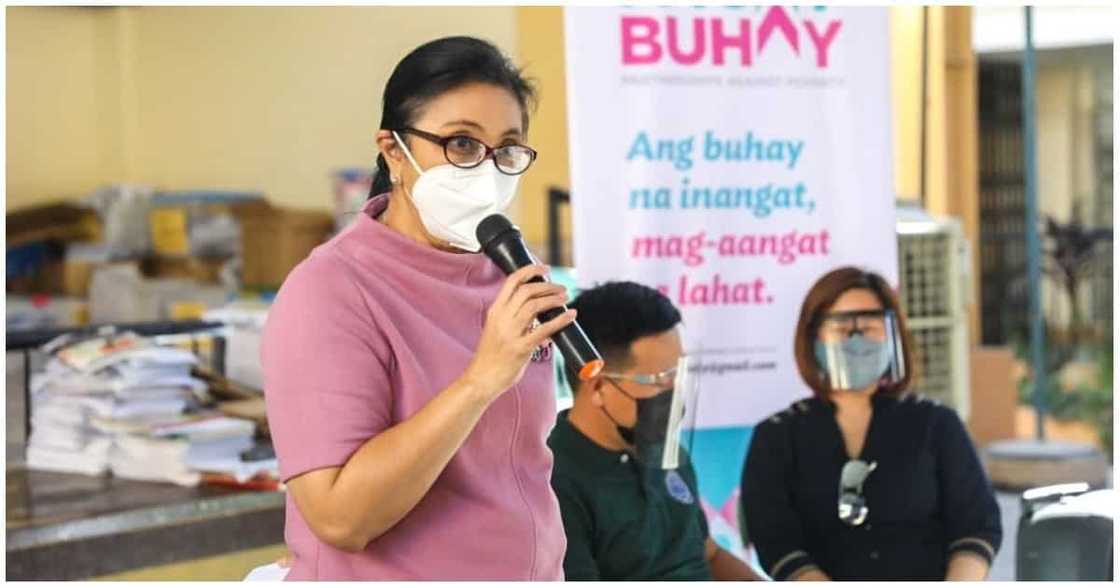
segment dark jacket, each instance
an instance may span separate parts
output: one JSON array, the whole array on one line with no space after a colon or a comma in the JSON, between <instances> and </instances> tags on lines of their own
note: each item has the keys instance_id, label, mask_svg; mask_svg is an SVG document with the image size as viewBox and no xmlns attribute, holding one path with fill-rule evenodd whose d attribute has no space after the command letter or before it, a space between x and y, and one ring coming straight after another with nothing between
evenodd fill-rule
<instances>
[{"instance_id":1,"label":"dark jacket","mask_svg":"<svg viewBox=\"0 0 1120 588\"><path fill-rule=\"evenodd\" d=\"M813 565L834 579L869 580L944 580L950 556L958 551L971 551L992 562L1002 537L999 509L992 488L961 420L953 410L912 393L897 399L878 394L873 397L873 413L860 459L878 464L863 484L863 496L870 511L864 524L854 527L838 519L839 475L848 459L832 402L816 399L801 400L756 426L742 477L741 498L748 534L767 573L779 580L791 578Z\"/></svg>"}]
</instances>

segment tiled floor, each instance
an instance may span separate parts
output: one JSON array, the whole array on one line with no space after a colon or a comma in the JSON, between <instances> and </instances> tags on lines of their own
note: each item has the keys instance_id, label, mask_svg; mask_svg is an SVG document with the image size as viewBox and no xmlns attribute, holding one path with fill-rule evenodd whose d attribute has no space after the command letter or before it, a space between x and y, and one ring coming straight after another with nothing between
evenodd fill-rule
<instances>
[{"instance_id":1,"label":"tiled floor","mask_svg":"<svg viewBox=\"0 0 1120 588\"><path fill-rule=\"evenodd\" d=\"M287 553L286 545L280 544L200 559L135 570L94 578L94 580L117 581L240 581L255 567L271 563Z\"/></svg>"}]
</instances>

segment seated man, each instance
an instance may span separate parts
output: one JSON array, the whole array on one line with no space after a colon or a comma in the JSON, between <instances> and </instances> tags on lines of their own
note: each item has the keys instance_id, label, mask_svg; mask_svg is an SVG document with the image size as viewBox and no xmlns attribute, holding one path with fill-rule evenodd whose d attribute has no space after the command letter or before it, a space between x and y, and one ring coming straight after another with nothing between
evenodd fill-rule
<instances>
[{"instance_id":1,"label":"seated man","mask_svg":"<svg viewBox=\"0 0 1120 588\"><path fill-rule=\"evenodd\" d=\"M558 498L568 543L563 569L567 580L758 580L750 567L712 541L698 497L695 470L682 450L678 469L663 470L659 460L651 459L640 446L664 428L668 407L654 399L670 400L675 370L683 349L677 327L682 317L672 303L658 291L632 282L613 282L585 291L569 306L578 310L579 322L606 360L607 372L585 383L569 372L574 398L574 407L561 413L548 441L554 455L552 484Z\"/></svg>"}]
</instances>

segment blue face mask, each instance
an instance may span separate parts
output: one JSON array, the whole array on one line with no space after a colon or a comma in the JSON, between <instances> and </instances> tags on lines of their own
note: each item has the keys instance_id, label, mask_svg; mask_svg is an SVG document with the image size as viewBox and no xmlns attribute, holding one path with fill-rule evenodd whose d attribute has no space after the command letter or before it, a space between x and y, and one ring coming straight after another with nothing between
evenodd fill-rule
<instances>
[{"instance_id":1,"label":"blue face mask","mask_svg":"<svg viewBox=\"0 0 1120 588\"><path fill-rule=\"evenodd\" d=\"M862 390L879 381L890 366L892 357L892 348L888 343L868 340L859 332L839 342L824 343L818 340L815 344L815 354L818 364L828 375L833 389Z\"/></svg>"}]
</instances>

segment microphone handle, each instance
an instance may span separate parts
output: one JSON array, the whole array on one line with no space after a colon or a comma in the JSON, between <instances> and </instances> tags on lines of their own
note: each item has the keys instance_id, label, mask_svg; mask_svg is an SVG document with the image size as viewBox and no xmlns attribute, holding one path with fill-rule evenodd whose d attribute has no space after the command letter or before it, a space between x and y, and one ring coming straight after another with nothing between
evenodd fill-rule
<instances>
[{"instance_id":1,"label":"microphone handle","mask_svg":"<svg viewBox=\"0 0 1120 588\"><path fill-rule=\"evenodd\" d=\"M556 307L543 311L536 316L541 323L544 323L558 316L567 310L566 304L561 306ZM539 276L529 279L527 283L543 283L546 281Z\"/></svg>"},{"instance_id":2,"label":"microphone handle","mask_svg":"<svg viewBox=\"0 0 1120 588\"><path fill-rule=\"evenodd\" d=\"M535 263L522 241L519 233L515 233L516 237L506 238L497 238L485 246L485 253L508 275L514 273L521 268ZM538 277L535 281L544 281Z\"/></svg>"},{"instance_id":3,"label":"microphone handle","mask_svg":"<svg viewBox=\"0 0 1120 588\"><path fill-rule=\"evenodd\" d=\"M563 356L568 365L578 366L580 378L585 380L595 376L602 370L605 362L578 323L574 322L552 336L552 340ZM535 263L519 238L515 241L507 240L497 240L487 249L487 253L491 258L508 276L522 267ZM567 310L566 304L538 313L537 320L544 323L558 316ZM536 276L527 282L546 282L542 277Z\"/></svg>"},{"instance_id":4,"label":"microphone handle","mask_svg":"<svg viewBox=\"0 0 1120 588\"><path fill-rule=\"evenodd\" d=\"M524 246L519 247L508 241L498 243L488 252L495 263L497 263L508 276L521 268L535 263ZM558 316L567 310L566 305L541 312L537 317L542 324ZM539 276L535 276L526 283L546 283L545 279Z\"/></svg>"},{"instance_id":5,"label":"microphone handle","mask_svg":"<svg viewBox=\"0 0 1120 588\"><path fill-rule=\"evenodd\" d=\"M603 360L578 322L572 322L551 337L553 342L561 352L568 365L579 366L579 372L581 379L588 379L598 374L604 366ZM543 311L536 316L542 324L560 315L567 310L567 306L563 305ZM528 282L545 282L541 277L534 277Z\"/></svg>"},{"instance_id":6,"label":"microphone handle","mask_svg":"<svg viewBox=\"0 0 1120 588\"><path fill-rule=\"evenodd\" d=\"M598 375L604 366L604 361L594 347L578 322L573 322L551 337L568 365L580 366L578 372L581 380L586 380Z\"/></svg>"}]
</instances>

